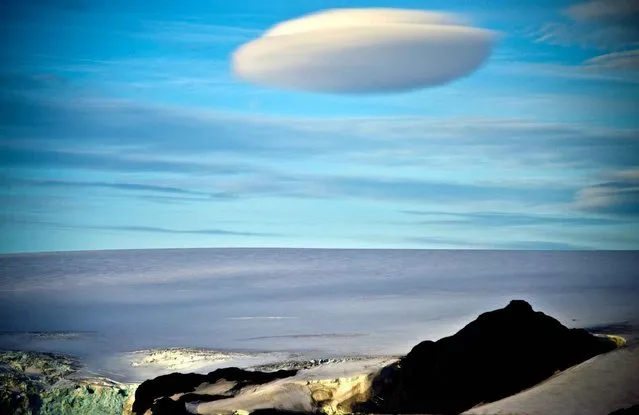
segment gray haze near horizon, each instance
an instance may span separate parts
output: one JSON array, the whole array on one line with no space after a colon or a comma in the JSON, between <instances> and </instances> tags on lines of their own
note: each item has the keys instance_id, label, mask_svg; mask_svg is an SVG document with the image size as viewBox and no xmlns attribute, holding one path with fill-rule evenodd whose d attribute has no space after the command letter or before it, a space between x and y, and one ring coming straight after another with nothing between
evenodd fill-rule
<instances>
[{"instance_id":1,"label":"gray haze near horizon","mask_svg":"<svg viewBox=\"0 0 639 415\"><path fill-rule=\"evenodd\" d=\"M476 251L280 249L181 249L173 250L68 252L0 256L0 332L0 347L63 351L83 355L113 353L157 347L203 347L226 350L277 351L316 351L329 354L402 354L420 341L451 335L482 312L505 306L510 299L520 298L571 327L639 320L639 256L638 252ZM25 340L19 344L6 342L7 332L54 331L88 332L76 340Z\"/></svg>"}]
</instances>

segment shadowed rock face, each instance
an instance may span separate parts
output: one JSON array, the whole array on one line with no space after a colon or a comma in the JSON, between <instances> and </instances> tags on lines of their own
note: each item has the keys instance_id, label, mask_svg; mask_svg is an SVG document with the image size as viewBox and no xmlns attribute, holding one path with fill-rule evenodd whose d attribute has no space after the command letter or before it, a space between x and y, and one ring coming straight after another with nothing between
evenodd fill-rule
<instances>
[{"instance_id":1,"label":"shadowed rock face","mask_svg":"<svg viewBox=\"0 0 639 415\"><path fill-rule=\"evenodd\" d=\"M540 312L535 312L526 301L514 300L505 308L485 313L454 335L435 342L425 341L417 345L399 363L384 370L373 384L374 397L359 408L360 412L457 414L481 403L495 401L533 386L559 371L579 363L599 354L615 349L616 345L606 338L595 337L580 329L568 329L555 319Z\"/></svg>"},{"instance_id":2,"label":"shadowed rock face","mask_svg":"<svg viewBox=\"0 0 639 415\"><path fill-rule=\"evenodd\" d=\"M250 415L310 415L304 412L290 411L271 408L267 408L269 409L261 409L251 412Z\"/></svg>"},{"instance_id":3,"label":"shadowed rock face","mask_svg":"<svg viewBox=\"0 0 639 415\"><path fill-rule=\"evenodd\" d=\"M609 414L610 415L639 415L639 404L635 405L631 406L633 407L619 409Z\"/></svg>"},{"instance_id":4,"label":"shadowed rock face","mask_svg":"<svg viewBox=\"0 0 639 415\"><path fill-rule=\"evenodd\" d=\"M220 395L205 395L188 393L182 396L177 400L174 400L168 397L163 397L155 401L151 407L153 415L190 415L190 413L186 410L185 403L190 402L207 402L229 398L228 396Z\"/></svg>"},{"instance_id":5,"label":"shadowed rock face","mask_svg":"<svg viewBox=\"0 0 639 415\"><path fill-rule=\"evenodd\" d=\"M137 388L133 405L133 414L141 415L154 406L154 401L158 398L171 396L175 394L192 392L203 383L208 383L212 384L223 379L237 384L230 392L235 392L246 386L264 384L274 380L293 376L298 372L294 370L282 370L269 373L245 370L237 368L224 368L213 371L206 375L193 373L187 374L174 373L158 377L144 382ZM153 413L180 413L175 410L184 410L184 403L188 400L184 399L174 403L162 398L162 400L157 401L157 408L154 408ZM191 394L193 401L205 401L200 396ZM225 395L216 399L228 398Z\"/></svg>"}]
</instances>

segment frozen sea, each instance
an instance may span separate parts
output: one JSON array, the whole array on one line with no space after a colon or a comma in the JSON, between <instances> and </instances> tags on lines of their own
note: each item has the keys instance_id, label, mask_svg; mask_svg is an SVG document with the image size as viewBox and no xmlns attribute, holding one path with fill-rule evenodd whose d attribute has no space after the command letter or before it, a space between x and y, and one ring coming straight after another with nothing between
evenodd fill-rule
<instances>
[{"instance_id":1,"label":"frozen sea","mask_svg":"<svg viewBox=\"0 0 639 415\"><path fill-rule=\"evenodd\" d=\"M87 359L135 350L172 347L191 347L230 351L261 352L310 352L329 355L402 355L420 341L453 334L481 312L505 306L511 299L526 299L537 309L553 316L572 328L639 320L639 252L400 250L265 249L175 249L21 254L0 256L0 348L15 348L73 353Z\"/></svg>"}]
</instances>

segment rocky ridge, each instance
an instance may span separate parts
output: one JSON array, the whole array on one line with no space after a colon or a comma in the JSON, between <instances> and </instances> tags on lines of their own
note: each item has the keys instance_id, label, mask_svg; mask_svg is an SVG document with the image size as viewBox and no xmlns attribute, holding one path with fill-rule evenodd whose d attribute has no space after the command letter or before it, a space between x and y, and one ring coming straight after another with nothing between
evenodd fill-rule
<instances>
[{"instance_id":1,"label":"rocky ridge","mask_svg":"<svg viewBox=\"0 0 639 415\"><path fill-rule=\"evenodd\" d=\"M69 356L61 354L19 351L1 351L0 356L0 413L19 415L83 415L88 413L99 415L128 414L130 410L136 385L124 385L101 377L90 378L74 377L81 367L79 361Z\"/></svg>"},{"instance_id":2,"label":"rocky ridge","mask_svg":"<svg viewBox=\"0 0 639 415\"><path fill-rule=\"evenodd\" d=\"M484 313L453 335L436 341L425 341L417 345L396 364L384 369L374 382L374 397L358 407L359 411L381 413L417 413L456 414L482 403L493 402L529 388L570 367L617 348L617 343L610 338L594 336L581 329L568 329L557 320L541 312L536 312L526 301L516 300L510 302L505 308Z\"/></svg>"}]
</instances>

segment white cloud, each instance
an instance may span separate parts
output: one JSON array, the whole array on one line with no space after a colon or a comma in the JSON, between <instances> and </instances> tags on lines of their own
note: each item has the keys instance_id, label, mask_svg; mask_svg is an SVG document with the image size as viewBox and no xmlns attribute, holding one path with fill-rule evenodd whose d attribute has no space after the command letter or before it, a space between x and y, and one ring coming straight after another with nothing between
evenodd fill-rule
<instances>
[{"instance_id":1,"label":"white cloud","mask_svg":"<svg viewBox=\"0 0 639 415\"><path fill-rule=\"evenodd\" d=\"M240 47L233 55L233 70L238 77L251 82L288 89L343 93L364 93L408 90L441 85L472 73L490 56L496 33L491 31L467 26L457 17L449 14L411 10L389 9L339 9L320 12L278 24L259 38Z\"/></svg>"}]
</instances>

